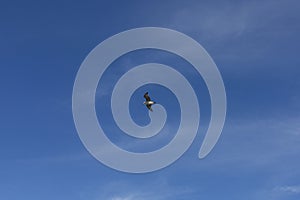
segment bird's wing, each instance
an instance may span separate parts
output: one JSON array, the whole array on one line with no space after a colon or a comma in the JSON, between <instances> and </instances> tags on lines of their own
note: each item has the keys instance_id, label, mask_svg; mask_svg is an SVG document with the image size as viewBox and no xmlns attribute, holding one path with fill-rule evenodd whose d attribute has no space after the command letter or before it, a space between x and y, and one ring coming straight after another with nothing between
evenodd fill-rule
<instances>
[{"instance_id":1,"label":"bird's wing","mask_svg":"<svg viewBox=\"0 0 300 200\"><path fill-rule=\"evenodd\" d=\"M150 101L151 100L149 96L148 97L148 93L147 91L144 95L144 99L145 97L146 101Z\"/></svg>"},{"instance_id":2,"label":"bird's wing","mask_svg":"<svg viewBox=\"0 0 300 200\"><path fill-rule=\"evenodd\" d=\"M151 107L151 105L147 105L147 108L151 111L153 111Z\"/></svg>"}]
</instances>

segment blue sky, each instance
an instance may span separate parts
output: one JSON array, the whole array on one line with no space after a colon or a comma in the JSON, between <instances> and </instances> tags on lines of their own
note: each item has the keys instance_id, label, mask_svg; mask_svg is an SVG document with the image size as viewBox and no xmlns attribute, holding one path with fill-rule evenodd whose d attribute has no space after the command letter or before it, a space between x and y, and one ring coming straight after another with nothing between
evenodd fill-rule
<instances>
[{"instance_id":1,"label":"blue sky","mask_svg":"<svg viewBox=\"0 0 300 200\"><path fill-rule=\"evenodd\" d=\"M0 14L0 83L1 87L0 144L0 198L8 200L24 199L93 200L203 199L288 200L299 199L300 195L300 114L300 78L300 36L300 4L297 0L231 1L140 1L123 2L111 1L1 1ZM117 60L103 78L108 87L123 73L131 67L144 62L154 61L172 65L187 76L197 91L197 96L200 100L201 116L200 128L196 139L188 151L172 165L162 170L146 174L129 174L116 171L105 166L91 156L81 142L75 128L72 116L72 90L76 74L83 60L94 47L107 38L124 30L146 26L155 26L169 28L185 33L199 42L209 53L219 68L226 88L228 107L226 123L221 138L209 156L202 160L197 159L197 154L207 128L210 114L210 104L208 94L201 77L196 76L180 67L181 60L176 56L157 51L134 52ZM139 89L134 95L130 104L133 118L140 124L148 124L147 111L133 106L143 99L138 95L148 89L157 100L169 98L175 107L178 103L167 89L154 85ZM117 129L108 110L109 91L98 89L97 103L97 114L107 116L107 121L103 122L107 130L118 135L107 135L113 140L126 148L127 141ZM169 138L178 125L178 110L169 109L170 118L163 133ZM146 149L157 148L166 138L161 141L152 141L145 144ZM125 67L116 69L112 67L119 64ZM136 151L145 151L141 146L137 146Z\"/></svg>"}]
</instances>

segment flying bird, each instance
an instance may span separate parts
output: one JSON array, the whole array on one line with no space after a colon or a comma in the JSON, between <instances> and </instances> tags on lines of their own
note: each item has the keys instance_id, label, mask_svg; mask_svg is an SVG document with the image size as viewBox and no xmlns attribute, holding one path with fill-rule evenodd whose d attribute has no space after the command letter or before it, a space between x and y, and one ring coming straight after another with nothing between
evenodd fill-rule
<instances>
[{"instance_id":1,"label":"flying bird","mask_svg":"<svg viewBox=\"0 0 300 200\"><path fill-rule=\"evenodd\" d=\"M157 102L151 101L151 100L148 94L148 93L147 91L144 95L144 98L147 100L142 104L145 104L147 108L151 111L153 111L151 107L152 105L156 103Z\"/></svg>"}]
</instances>

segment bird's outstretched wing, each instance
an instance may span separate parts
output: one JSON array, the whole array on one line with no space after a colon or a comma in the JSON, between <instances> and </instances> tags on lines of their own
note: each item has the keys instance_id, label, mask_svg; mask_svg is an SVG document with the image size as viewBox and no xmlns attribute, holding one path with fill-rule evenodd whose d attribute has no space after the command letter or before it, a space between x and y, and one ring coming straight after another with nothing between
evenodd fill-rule
<instances>
[{"instance_id":1,"label":"bird's outstretched wing","mask_svg":"<svg viewBox=\"0 0 300 200\"><path fill-rule=\"evenodd\" d=\"M144 97L146 100L147 101L151 101L150 96L149 98L148 93L147 91L144 95Z\"/></svg>"},{"instance_id":2,"label":"bird's outstretched wing","mask_svg":"<svg viewBox=\"0 0 300 200\"><path fill-rule=\"evenodd\" d=\"M149 110L152 111L153 111L151 107L151 105L146 105Z\"/></svg>"}]
</instances>

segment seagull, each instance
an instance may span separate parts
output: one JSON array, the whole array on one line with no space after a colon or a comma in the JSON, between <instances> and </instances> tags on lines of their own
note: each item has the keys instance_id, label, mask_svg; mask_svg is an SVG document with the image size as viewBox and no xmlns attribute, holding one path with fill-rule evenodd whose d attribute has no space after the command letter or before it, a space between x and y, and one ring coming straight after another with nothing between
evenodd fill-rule
<instances>
[{"instance_id":1,"label":"seagull","mask_svg":"<svg viewBox=\"0 0 300 200\"><path fill-rule=\"evenodd\" d=\"M153 111L151 107L152 105L156 103L157 102L151 101L151 100L148 94L148 93L147 91L144 95L144 98L147 100L142 104L145 104L147 108L151 111Z\"/></svg>"}]
</instances>

